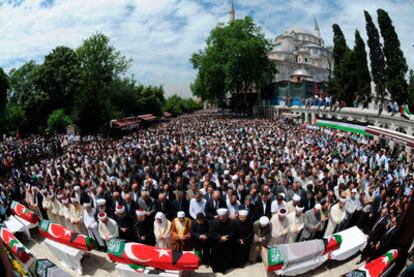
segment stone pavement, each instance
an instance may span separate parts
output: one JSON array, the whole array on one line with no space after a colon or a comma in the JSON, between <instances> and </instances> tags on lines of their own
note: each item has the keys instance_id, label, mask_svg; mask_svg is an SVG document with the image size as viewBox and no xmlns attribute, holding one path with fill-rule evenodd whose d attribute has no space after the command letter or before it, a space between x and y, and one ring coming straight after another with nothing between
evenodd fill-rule
<instances>
[{"instance_id":1,"label":"stone pavement","mask_svg":"<svg viewBox=\"0 0 414 277\"><path fill-rule=\"evenodd\" d=\"M106 253L97 251L93 251L85 254L82 262L83 270L83 276L116 277L121 277L115 269L115 264L108 259ZM37 259L46 258L48 259L75 277L79 276L77 273L69 269L63 268L61 262L49 250L45 244L43 238L36 229L31 231L32 236L32 240L29 241L22 233L17 233L16 236L20 241L30 249ZM189 274L185 274L185 277L211 277L215 276L238 277L268 277L277 276L273 273L269 273L267 276L262 263L251 265L249 265L242 269L236 269L231 271L224 275L222 274L213 274L210 268L202 267L198 270ZM323 277L337 277L354 269L359 258L357 255L356 257L344 262L327 262L315 270L306 274L300 275L300 277L308 277L312 276Z\"/></svg>"}]
</instances>

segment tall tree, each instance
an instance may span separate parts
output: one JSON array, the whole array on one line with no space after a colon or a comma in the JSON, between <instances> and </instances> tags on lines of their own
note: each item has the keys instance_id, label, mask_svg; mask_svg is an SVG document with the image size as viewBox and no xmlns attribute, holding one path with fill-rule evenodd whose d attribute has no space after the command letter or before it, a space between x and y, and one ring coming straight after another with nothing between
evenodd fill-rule
<instances>
[{"instance_id":1,"label":"tall tree","mask_svg":"<svg viewBox=\"0 0 414 277\"><path fill-rule=\"evenodd\" d=\"M80 86L75 96L73 113L76 124L85 133L95 132L109 121L111 113L110 92L111 83L122 73L128 68L130 61L123 56L114 47L109 44L109 38L102 34L96 34L82 42L84 44L76 50L80 64Z\"/></svg>"},{"instance_id":2,"label":"tall tree","mask_svg":"<svg viewBox=\"0 0 414 277\"><path fill-rule=\"evenodd\" d=\"M371 83L371 78L367 62L367 54L365 48L365 44L360 35L359 31L357 29L355 35L355 44L353 54L355 61L356 67L353 69L356 71L357 85L357 96L360 101L364 101L365 97L368 101L371 96L371 88L370 81Z\"/></svg>"},{"instance_id":3,"label":"tall tree","mask_svg":"<svg viewBox=\"0 0 414 277\"><path fill-rule=\"evenodd\" d=\"M332 25L334 35L333 40L334 43L333 52L334 67L333 71L334 77L330 89L331 89L330 93L334 93L340 100L344 100L348 102L352 99L346 94L345 90L345 86L349 87L347 83L349 81L346 76L349 76L350 72L347 72L346 68L351 62L351 51L347 46L345 37L339 25L337 24ZM347 57L346 66L344 62L346 56Z\"/></svg>"},{"instance_id":4,"label":"tall tree","mask_svg":"<svg viewBox=\"0 0 414 277\"><path fill-rule=\"evenodd\" d=\"M67 47L59 46L52 50L52 52L45 56L44 63L39 68L39 88L49 96L50 101L49 106L50 110L49 113L57 109L63 109L67 112L69 112L73 105L74 95L79 85L79 61L75 51L72 49Z\"/></svg>"},{"instance_id":5,"label":"tall tree","mask_svg":"<svg viewBox=\"0 0 414 277\"><path fill-rule=\"evenodd\" d=\"M191 86L193 93L203 99L217 101L222 104L227 93L239 95L243 95L255 88L258 90L261 86L269 83L273 78L276 71L274 63L268 59L268 54L271 49L271 45L270 41L266 40L263 31L253 21L250 17L244 17L246 18L233 21L229 25L220 24L212 30L207 40L207 45L204 50L194 54L191 59L194 68L198 70L196 80Z\"/></svg>"},{"instance_id":6,"label":"tall tree","mask_svg":"<svg viewBox=\"0 0 414 277\"><path fill-rule=\"evenodd\" d=\"M413 112L414 110L414 91L414 71L411 69L409 72L409 79L408 94L408 98L410 107Z\"/></svg>"},{"instance_id":7,"label":"tall tree","mask_svg":"<svg viewBox=\"0 0 414 277\"><path fill-rule=\"evenodd\" d=\"M383 50L382 46L380 42L380 38L378 30L373 22L371 15L366 11L364 11L365 18L366 22L366 30L368 38L367 44L370 50L370 61L372 78L375 84L376 95L380 100L381 105L384 103L385 89L385 62Z\"/></svg>"},{"instance_id":8,"label":"tall tree","mask_svg":"<svg viewBox=\"0 0 414 277\"><path fill-rule=\"evenodd\" d=\"M401 49L399 40L397 34L390 18L387 12L381 9L377 9L378 18L378 22L384 43L384 47L383 49L386 60L385 77L386 83L386 87L394 100L395 100L400 104L407 103L407 83L405 78L408 68L405 58Z\"/></svg>"},{"instance_id":9,"label":"tall tree","mask_svg":"<svg viewBox=\"0 0 414 277\"><path fill-rule=\"evenodd\" d=\"M1 67L0 68L0 125L4 116L7 100L7 91L9 87L9 83L7 74L5 73Z\"/></svg>"}]
</instances>

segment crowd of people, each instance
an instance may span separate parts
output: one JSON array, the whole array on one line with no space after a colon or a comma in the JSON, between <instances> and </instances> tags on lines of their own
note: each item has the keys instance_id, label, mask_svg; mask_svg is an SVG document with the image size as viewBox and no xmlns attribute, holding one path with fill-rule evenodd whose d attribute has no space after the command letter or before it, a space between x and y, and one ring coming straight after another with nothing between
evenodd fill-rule
<instances>
[{"instance_id":1,"label":"crowd of people","mask_svg":"<svg viewBox=\"0 0 414 277\"><path fill-rule=\"evenodd\" d=\"M208 114L182 116L147 128L119 139L96 137L71 141L64 136L51 138L31 137L24 139L3 139L0 144L0 212L2 221L10 214L11 200L22 202L43 218L94 238L101 249L105 249L108 241L115 238L177 250L195 250L204 265L211 266L214 272L225 272L230 269L259 261L262 247L325 237L355 225L369 235L368 243L362 254L362 260L370 260L388 251L398 225L412 197L414 167L411 153L395 152L387 148L383 149L377 141L363 136L293 123L284 119L277 120L245 118L241 119Z\"/></svg>"}]
</instances>

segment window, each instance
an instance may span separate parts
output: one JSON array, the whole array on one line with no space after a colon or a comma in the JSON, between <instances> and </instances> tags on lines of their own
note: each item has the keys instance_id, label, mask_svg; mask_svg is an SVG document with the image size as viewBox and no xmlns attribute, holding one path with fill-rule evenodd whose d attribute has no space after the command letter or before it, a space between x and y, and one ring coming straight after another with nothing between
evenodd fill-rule
<instances>
[{"instance_id":1,"label":"window","mask_svg":"<svg viewBox=\"0 0 414 277\"><path fill-rule=\"evenodd\" d=\"M309 59L305 58L305 62L308 62L308 60Z\"/></svg>"}]
</instances>

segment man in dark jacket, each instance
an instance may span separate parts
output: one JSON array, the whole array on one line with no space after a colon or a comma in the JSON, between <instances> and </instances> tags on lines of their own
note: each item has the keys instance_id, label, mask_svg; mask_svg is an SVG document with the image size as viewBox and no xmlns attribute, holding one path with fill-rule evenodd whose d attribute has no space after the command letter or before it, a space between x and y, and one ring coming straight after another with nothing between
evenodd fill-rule
<instances>
[{"instance_id":1,"label":"man in dark jacket","mask_svg":"<svg viewBox=\"0 0 414 277\"><path fill-rule=\"evenodd\" d=\"M214 219L217 215L217 209L224 208L226 207L226 203L221 199L221 195L220 191L214 191L211 199L206 202L205 210L206 218L210 220Z\"/></svg>"},{"instance_id":2,"label":"man in dark jacket","mask_svg":"<svg viewBox=\"0 0 414 277\"><path fill-rule=\"evenodd\" d=\"M153 222L151 219L151 217L147 217L144 210L140 209L136 211L137 221L134 226L134 230L135 236L136 241L143 244L153 246L155 245L155 238L153 226Z\"/></svg>"},{"instance_id":3,"label":"man in dark jacket","mask_svg":"<svg viewBox=\"0 0 414 277\"><path fill-rule=\"evenodd\" d=\"M208 237L209 231L209 222L205 218L204 213L198 213L196 219L192 221L191 227L191 231L193 240L193 244L195 252L201 259L202 263L209 266L210 252L210 245Z\"/></svg>"},{"instance_id":4,"label":"man in dark jacket","mask_svg":"<svg viewBox=\"0 0 414 277\"><path fill-rule=\"evenodd\" d=\"M127 212L126 214L125 207L121 205L118 205L115 209L115 219L118 225L119 233L120 238L124 239L128 241L133 241L133 232L132 228L133 224L133 220Z\"/></svg>"},{"instance_id":5,"label":"man in dark jacket","mask_svg":"<svg viewBox=\"0 0 414 277\"><path fill-rule=\"evenodd\" d=\"M249 256L250 247L252 239L253 231L252 223L248 219L248 214L247 210L240 210L239 213L238 219L236 219L234 224L235 226L235 232L234 239L235 247L234 245L233 266L236 267L244 267L248 260Z\"/></svg>"}]
</instances>

